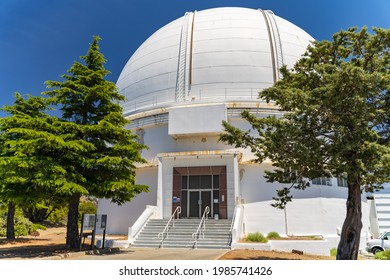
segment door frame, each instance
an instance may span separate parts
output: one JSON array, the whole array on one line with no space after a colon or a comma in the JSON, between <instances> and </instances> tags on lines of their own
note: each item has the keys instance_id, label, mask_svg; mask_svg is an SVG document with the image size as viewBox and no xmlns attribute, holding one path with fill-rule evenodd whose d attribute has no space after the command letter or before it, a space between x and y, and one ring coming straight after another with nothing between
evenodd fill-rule
<instances>
[{"instance_id":1,"label":"door frame","mask_svg":"<svg viewBox=\"0 0 390 280\"><path fill-rule=\"evenodd\" d=\"M197 175L219 175L219 219L227 219L227 207L228 203L227 188L227 179L226 166L198 166L196 167L174 167L173 171L172 206L172 214L178 206L182 206L182 176ZM213 203L213 190L211 190L211 199ZM183 200L188 203L188 198ZM202 190L206 191L209 189L202 189ZM213 213L216 211L213 209Z\"/></svg>"}]
</instances>

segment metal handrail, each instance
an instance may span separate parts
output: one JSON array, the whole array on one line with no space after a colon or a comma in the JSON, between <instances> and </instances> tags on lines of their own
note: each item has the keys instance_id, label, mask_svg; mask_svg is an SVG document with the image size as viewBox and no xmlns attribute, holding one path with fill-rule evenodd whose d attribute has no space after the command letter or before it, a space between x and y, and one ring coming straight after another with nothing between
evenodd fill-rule
<instances>
[{"instance_id":1,"label":"metal handrail","mask_svg":"<svg viewBox=\"0 0 390 280\"><path fill-rule=\"evenodd\" d=\"M211 207L207 206L206 207L203 214L197 230L196 232L192 234L192 238L194 241L194 249L197 249L197 242L199 238L199 236L203 236L201 237L204 238L205 225L205 221L208 219L208 215L210 212L210 208Z\"/></svg>"},{"instance_id":2,"label":"metal handrail","mask_svg":"<svg viewBox=\"0 0 390 280\"><path fill-rule=\"evenodd\" d=\"M179 219L179 214L181 214L181 208L179 205L175 210L171 216L164 229L163 232L159 233L158 235L158 239L161 239L161 243L160 247L163 248L164 241L165 239L164 234L166 234L166 238L168 238L169 228L170 223L172 222L172 227L174 227L175 215L177 216L177 219Z\"/></svg>"}]
</instances>

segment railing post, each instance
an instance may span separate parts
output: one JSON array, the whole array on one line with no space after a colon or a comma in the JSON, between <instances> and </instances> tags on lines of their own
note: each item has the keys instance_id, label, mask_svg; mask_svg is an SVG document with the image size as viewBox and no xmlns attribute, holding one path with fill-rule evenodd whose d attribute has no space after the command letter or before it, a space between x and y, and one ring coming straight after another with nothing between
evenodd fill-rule
<instances>
[{"instance_id":1,"label":"railing post","mask_svg":"<svg viewBox=\"0 0 390 280\"><path fill-rule=\"evenodd\" d=\"M200 236L202 236L202 239L204 239L205 223L205 222L208 218L208 214L210 213L210 208L211 207L207 206L203 214L197 230L196 232L192 234L192 237L194 241L194 249L197 249L197 242Z\"/></svg>"},{"instance_id":2,"label":"railing post","mask_svg":"<svg viewBox=\"0 0 390 280\"><path fill-rule=\"evenodd\" d=\"M158 235L158 239L162 238L161 239L161 246L159 247L163 248L165 236L164 235L166 232L166 238L170 237L169 236L169 226L172 220L172 227L174 227L174 223L175 217L176 214L178 218L181 212L181 208L179 205L175 210L171 216L164 229L163 232L159 233Z\"/></svg>"}]
</instances>

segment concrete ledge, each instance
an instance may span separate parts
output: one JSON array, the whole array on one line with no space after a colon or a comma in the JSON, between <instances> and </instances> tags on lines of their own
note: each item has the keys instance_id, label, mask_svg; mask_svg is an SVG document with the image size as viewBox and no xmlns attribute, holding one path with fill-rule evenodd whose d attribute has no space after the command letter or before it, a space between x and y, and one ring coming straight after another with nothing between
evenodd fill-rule
<instances>
[{"instance_id":1,"label":"concrete ledge","mask_svg":"<svg viewBox=\"0 0 390 280\"><path fill-rule=\"evenodd\" d=\"M130 244L130 241L128 240L120 240L110 239L106 239L105 242L104 247L107 248L118 248L116 247L123 248L128 248ZM96 241L96 247L100 248L101 246L102 248L102 240L100 239Z\"/></svg>"},{"instance_id":2,"label":"concrete ledge","mask_svg":"<svg viewBox=\"0 0 390 280\"><path fill-rule=\"evenodd\" d=\"M285 240L270 240L269 242L272 250L290 252L293 250L298 250L304 252L302 253L310 254L326 256L330 256L330 249L333 248L333 244L327 240L291 240L293 241Z\"/></svg>"},{"instance_id":3,"label":"concrete ledge","mask_svg":"<svg viewBox=\"0 0 390 280\"><path fill-rule=\"evenodd\" d=\"M232 249L242 249L257 250L261 250L270 251L271 249L271 244L267 243L235 243L231 245Z\"/></svg>"},{"instance_id":4,"label":"concrete ledge","mask_svg":"<svg viewBox=\"0 0 390 280\"><path fill-rule=\"evenodd\" d=\"M308 254L312 254L326 256L330 256L330 249L334 248L334 243L326 239L324 240L269 240L268 243L236 243L232 244L232 249L238 249L261 250L265 250L269 251L271 250L287 252L292 252L292 250L298 250L304 253Z\"/></svg>"}]
</instances>

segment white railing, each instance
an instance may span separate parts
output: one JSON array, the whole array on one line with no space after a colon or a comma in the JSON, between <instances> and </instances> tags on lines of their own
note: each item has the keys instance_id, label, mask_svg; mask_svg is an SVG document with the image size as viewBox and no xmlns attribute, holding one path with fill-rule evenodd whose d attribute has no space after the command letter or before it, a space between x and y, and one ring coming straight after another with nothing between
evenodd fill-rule
<instances>
[{"instance_id":1,"label":"white railing","mask_svg":"<svg viewBox=\"0 0 390 280\"><path fill-rule=\"evenodd\" d=\"M144 211L134 224L130 228L129 226L128 235L128 240L130 244L133 244L135 238L143 227L148 221L152 217L156 216L157 211L157 207L153 206L147 205L145 210Z\"/></svg>"},{"instance_id":2,"label":"white railing","mask_svg":"<svg viewBox=\"0 0 390 280\"><path fill-rule=\"evenodd\" d=\"M243 214L244 210L243 205L237 205L236 207L234 219L232 223L231 230L231 245L238 242L243 234L242 235L243 223Z\"/></svg>"},{"instance_id":3,"label":"white railing","mask_svg":"<svg viewBox=\"0 0 390 280\"><path fill-rule=\"evenodd\" d=\"M201 237L203 240L206 225L205 223L208 218L208 214L210 213L210 208L211 207L207 206L203 214L197 230L196 232L192 234L192 238L194 241L194 249L197 249L197 245L198 239Z\"/></svg>"},{"instance_id":4,"label":"white railing","mask_svg":"<svg viewBox=\"0 0 390 280\"><path fill-rule=\"evenodd\" d=\"M199 88L191 91L188 95L186 99L182 104L192 104L198 102L204 103L211 102L219 102L234 101L238 102L243 101L253 101L267 103L263 100L258 99L258 95L261 89L249 88L225 88L203 89ZM138 97L122 104L124 113L127 115L142 110L148 110L163 107L174 105L177 105L173 94L164 92L164 93L153 95L152 96L148 95L146 98ZM126 89L120 93L126 96Z\"/></svg>"},{"instance_id":5,"label":"white railing","mask_svg":"<svg viewBox=\"0 0 390 280\"><path fill-rule=\"evenodd\" d=\"M159 233L158 235L158 239L161 239L161 243L160 248L163 248L165 238L168 238L169 232L170 227L174 227L175 219L175 215L177 220L178 219L179 219L181 212L181 208L179 205L175 210L171 216L164 229L163 232ZM172 226L170 226L171 224L172 222Z\"/></svg>"}]
</instances>

